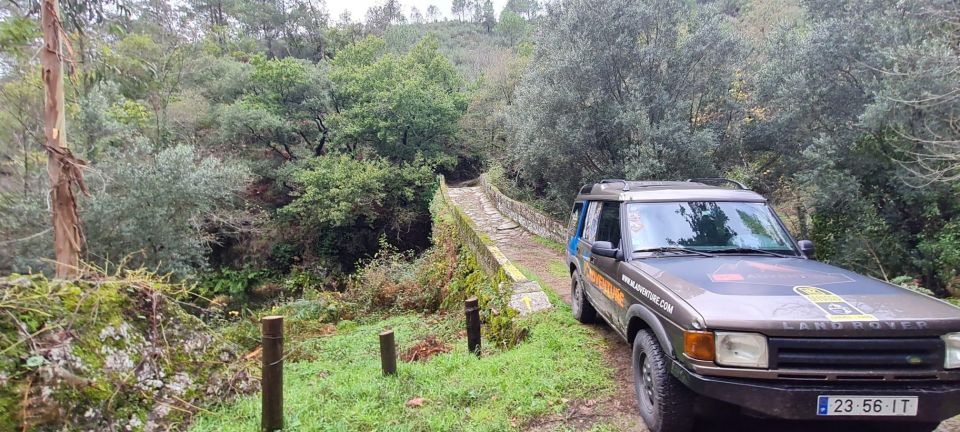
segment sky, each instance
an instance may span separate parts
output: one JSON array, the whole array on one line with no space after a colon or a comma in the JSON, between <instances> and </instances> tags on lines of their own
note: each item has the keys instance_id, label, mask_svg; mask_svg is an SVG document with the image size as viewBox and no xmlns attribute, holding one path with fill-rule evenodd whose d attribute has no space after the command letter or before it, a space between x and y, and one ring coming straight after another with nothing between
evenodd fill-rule
<instances>
[{"instance_id":1,"label":"sky","mask_svg":"<svg viewBox=\"0 0 960 432\"><path fill-rule=\"evenodd\" d=\"M363 20L366 12L369 7L382 3L382 0L326 0L325 3L332 19L336 20L344 10L350 10L353 21ZM449 18L453 17L450 11L452 0L400 0L404 15L409 17L411 7L417 7L424 15L429 4L436 5L440 10L443 16ZM498 15L508 0L493 0L495 10Z\"/></svg>"}]
</instances>

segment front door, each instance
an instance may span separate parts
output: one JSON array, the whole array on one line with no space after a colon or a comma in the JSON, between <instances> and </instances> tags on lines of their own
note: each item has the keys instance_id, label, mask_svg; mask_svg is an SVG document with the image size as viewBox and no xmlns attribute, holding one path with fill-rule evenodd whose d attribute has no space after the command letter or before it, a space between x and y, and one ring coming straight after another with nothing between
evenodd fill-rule
<instances>
[{"instance_id":1,"label":"front door","mask_svg":"<svg viewBox=\"0 0 960 432\"><path fill-rule=\"evenodd\" d=\"M621 321L622 311L625 306L624 292L620 289L616 277L619 273L620 261L614 258L601 257L590 253L590 248L595 242L602 241L610 242L615 247L621 247L620 214L620 202L591 202L586 217L583 240L579 247L581 255L584 259L583 266L583 277L590 289L584 290L589 294L592 302L611 324L622 325Z\"/></svg>"}]
</instances>

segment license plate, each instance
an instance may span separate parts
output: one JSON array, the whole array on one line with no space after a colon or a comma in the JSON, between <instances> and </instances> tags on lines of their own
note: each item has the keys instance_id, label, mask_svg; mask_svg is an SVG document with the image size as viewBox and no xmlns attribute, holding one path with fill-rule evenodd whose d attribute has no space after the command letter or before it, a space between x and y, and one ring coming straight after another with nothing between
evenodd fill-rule
<instances>
[{"instance_id":1,"label":"license plate","mask_svg":"<svg viewBox=\"0 0 960 432\"><path fill-rule=\"evenodd\" d=\"M818 397L817 416L916 416L918 408L918 397L914 396L856 396L834 395L822 395Z\"/></svg>"}]
</instances>

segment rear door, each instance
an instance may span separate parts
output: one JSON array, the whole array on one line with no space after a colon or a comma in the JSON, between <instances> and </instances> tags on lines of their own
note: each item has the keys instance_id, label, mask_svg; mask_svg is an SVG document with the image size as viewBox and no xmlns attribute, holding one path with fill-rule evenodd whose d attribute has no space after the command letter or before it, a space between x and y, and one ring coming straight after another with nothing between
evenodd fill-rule
<instances>
[{"instance_id":1,"label":"rear door","mask_svg":"<svg viewBox=\"0 0 960 432\"><path fill-rule=\"evenodd\" d=\"M583 225L585 202L576 202L571 213L567 228L567 249L570 256L575 259L577 254L578 245Z\"/></svg>"},{"instance_id":2,"label":"rear door","mask_svg":"<svg viewBox=\"0 0 960 432\"><path fill-rule=\"evenodd\" d=\"M606 299L589 280L591 255L591 246L596 235L600 212L602 202L595 201L585 202L586 208L583 218L583 224L578 241L576 243L576 253L579 264L580 271L584 285L584 292L591 303L602 315L607 316L604 310L608 307L606 303Z\"/></svg>"}]
</instances>

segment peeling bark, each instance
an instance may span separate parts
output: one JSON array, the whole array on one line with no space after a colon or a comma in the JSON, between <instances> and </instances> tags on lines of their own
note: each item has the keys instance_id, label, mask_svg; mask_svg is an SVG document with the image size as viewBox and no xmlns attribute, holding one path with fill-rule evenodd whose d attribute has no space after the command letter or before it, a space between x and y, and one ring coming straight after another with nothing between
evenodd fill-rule
<instances>
[{"instance_id":1,"label":"peeling bark","mask_svg":"<svg viewBox=\"0 0 960 432\"><path fill-rule=\"evenodd\" d=\"M65 130L65 112L62 52L62 24L59 18L59 10L58 0L42 0L41 25L43 33L44 45L40 55L42 67L42 79L45 91L45 112L44 116L45 134L44 147L48 156L47 168L49 181L55 256L55 274L57 278L72 278L77 276L79 269L79 257L83 244L83 237L73 187L77 186L83 193L87 193L81 170L85 166L85 162L74 157L67 146Z\"/></svg>"}]
</instances>

